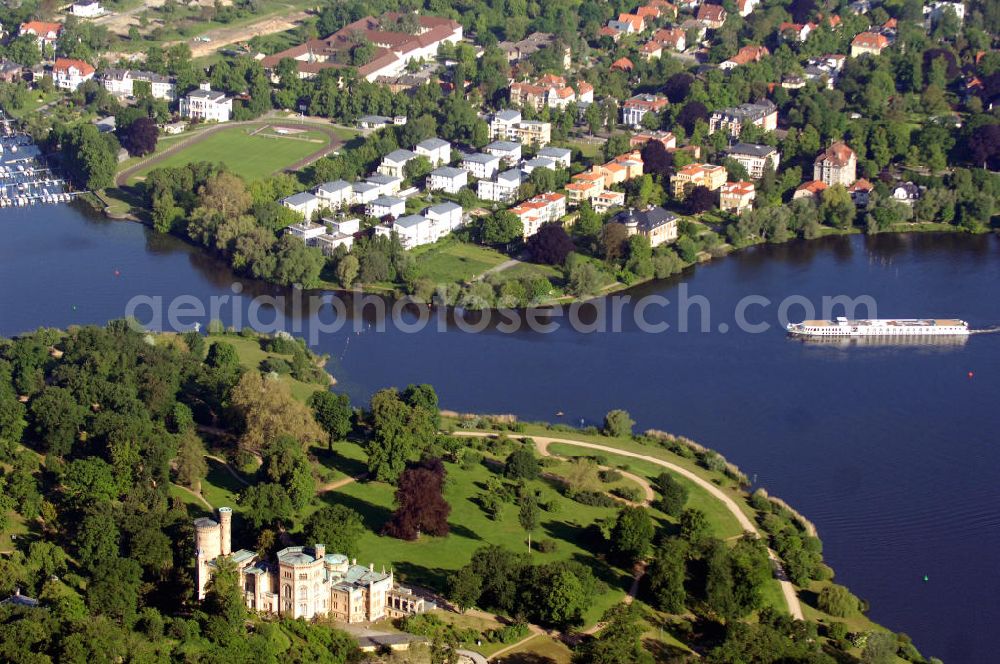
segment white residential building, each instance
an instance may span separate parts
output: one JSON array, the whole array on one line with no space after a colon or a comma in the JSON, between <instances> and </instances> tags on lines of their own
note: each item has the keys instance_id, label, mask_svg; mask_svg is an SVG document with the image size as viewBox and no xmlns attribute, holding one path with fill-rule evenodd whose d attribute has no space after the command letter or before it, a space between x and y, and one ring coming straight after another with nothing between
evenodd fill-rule
<instances>
[{"instance_id":1,"label":"white residential building","mask_svg":"<svg viewBox=\"0 0 1000 664\"><path fill-rule=\"evenodd\" d=\"M439 138L431 138L420 142L415 147L415 154L427 157L431 164L435 168L450 163L451 159L451 145L449 142Z\"/></svg>"},{"instance_id":2,"label":"white residential building","mask_svg":"<svg viewBox=\"0 0 1000 664\"><path fill-rule=\"evenodd\" d=\"M232 111L232 99L226 97L224 93L219 91L213 91L208 83L202 83L198 89L190 92L180 101L180 116L187 118L205 121L226 122L231 119Z\"/></svg>"},{"instance_id":3,"label":"white residential building","mask_svg":"<svg viewBox=\"0 0 1000 664\"><path fill-rule=\"evenodd\" d=\"M378 186L378 196L392 196L398 194L401 189L403 181L401 176L387 175L380 173L375 173L365 179L365 182Z\"/></svg>"},{"instance_id":4,"label":"white residential building","mask_svg":"<svg viewBox=\"0 0 1000 664\"><path fill-rule=\"evenodd\" d=\"M520 186L527 180L522 169L515 168L497 174L496 179L482 179L478 181L477 195L480 199L497 202L509 203L515 200Z\"/></svg>"},{"instance_id":5,"label":"white residential building","mask_svg":"<svg viewBox=\"0 0 1000 664\"><path fill-rule=\"evenodd\" d=\"M94 67L83 61L74 59L64 58L57 58L52 69L52 74L56 87L66 90L74 91L84 82L90 80L94 77L95 71Z\"/></svg>"},{"instance_id":6,"label":"white residential building","mask_svg":"<svg viewBox=\"0 0 1000 664\"><path fill-rule=\"evenodd\" d=\"M357 182L352 185L354 200L353 204L357 204L366 205L370 203L380 196L380 188L378 185L366 182Z\"/></svg>"},{"instance_id":7,"label":"white residential building","mask_svg":"<svg viewBox=\"0 0 1000 664\"><path fill-rule=\"evenodd\" d=\"M570 169L572 153L571 149L548 146L538 150L537 157L541 157L550 159L554 161L558 168Z\"/></svg>"},{"instance_id":8,"label":"white residential building","mask_svg":"<svg viewBox=\"0 0 1000 664\"><path fill-rule=\"evenodd\" d=\"M429 174L427 181L427 190L440 190L448 193L455 194L463 187L467 186L468 182L468 172L460 168L449 167L445 166L436 169Z\"/></svg>"},{"instance_id":9,"label":"white residential building","mask_svg":"<svg viewBox=\"0 0 1000 664\"><path fill-rule=\"evenodd\" d=\"M316 197L319 198L324 207L335 209L352 205L354 201L354 192L351 184L343 180L338 180L319 185L315 190Z\"/></svg>"},{"instance_id":10,"label":"white residential building","mask_svg":"<svg viewBox=\"0 0 1000 664\"><path fill-rule=\"evenodd\" d=\"M152 72L136 70L116 69L104 69L96 76L108 92L114 95L132 97L136 95L135 83L149 83L150 91L153 98L171 101L176 100L176 88L175 79Z\"/></svg>"},{"instance_id":11,"label":"white residential building","mask_svg":"<svg viewBox=\"0 0 1000 664\"><path fill-rule=\"evenodd\" d=\"M380 196L367 205L367 215L381 219L385 217L400 218L405 214L405 202L403 199L389 196Z\"/></svg>"},{"instance_id":12,"label":"white residential building","mask_svg":"<svg viewBox=\"0 0 1000 664\"><path fill-rule=\"evenodd\" d=\"M360 231L360 220L356 218L343 219L337 220L324 218L323 223L330 229L327 233L314 238L313 243L322 250L325 255L331 255L337 247L342 246L349 250L352 248L355 234Z\"/></svg>"},{"instance_id":13,"label":"white residential building","mask_svg":"<svg viewBox=\"0 0 1000 664\"><path fill-rule=\"evenodd\" d=\"M382 160L377 170L381 174L403 178L405 165L417 156L414 152L402 149L398 149L386 155Z\"/></svg>"},{"instance_id":14,"label":"white residential building","mask_svg":"<svg viewBox=\"0 0 1000 664\"><path fill-rule=\"evenodd\" d=\"M492 178L499 170L500 162L500 158L496 156L482 153L464 154L460 167L471 175L479 179L485 179Z\"/></svg>"},{"instance_id":15,"label":"white residential building","mask_svg":"<svg viewBox=\"0 0 1000 664\"><path fill-rule=\"evenodd\" d=\"M436 242L457 228L462 224L462 208L452 201L425 209L420 215L407 215L399 218L389 223L376 226L376 233L380 235L390 235L394 233L398 236L402 247L408 250L426 244Z\"/></svg>"},{"instance_id":16,"label":"white residential building","mask_svg":"<svg viewBox=\"0 0 1000 664\"><path fill-rule=\"evenodd\" d=\"M73 3L70 10L73 15L82 18L93 18L101 16L106 12L97 0L80 0L82 1Z\"/></svg>"},{"instance_id":17,"label":"white residential building","mask_svg":"<svg viewBox=\"0 0 1000 664\"><path fill-rule=\"evenodd\" d=\"M463 210L461 206L451 201L449 201L430 207L424 210L423 215L435 224L440 237L456 229L462 225L463 221Z\"/></svg>"},{"instance_id":18,"label":"white residential building","mask_svg":"<svg viewBox=\"0 0 1000 664\"><path fill-rule=\"evenodd\" d=\"M763 174L766 164L770 163L773 171L777 171L780 160L780 154L775 147L759 144L737 143L726 149L726 154L741 164L747 171L751 178L760 178Z\"/></svg>"},{"instance_id":19,"label":"white residential building","mask_svg":"<svg viewBox=\"0 0 1000 664\"><path fill-rule=\"evenodd\" d=\"M309 220L290 225L286 230L288 234L300 239L308 245L313 246L315 239L327 233L325 224L314 223Z\"/></svg>"},{"instance_id":20,"label":"white residential building","mask_svg":"<svg viewBox=\"0 0 1000 664\"><path fill-rule=\"evenodd\" d=\"M513 165L521 160L522 150L521 143L512 141L498 140L487 145L483 148L486 153L499 157L502 161L508 165Z\"/></svg>"},{"instance_id":21,"label":"white residential building","mask_svg":"<svg viewBox=\"0 0 1000 664\"><path fill-rule=\"evenodd\" d=\"M321 200L313 194L307 192L303 192L292 195L281 200L281 204L285 207L303 215L306 222L310 221L313 215L321 206Z\"/></svg>"},{"instance_id":22,"label":"white residential building","mask_svg":"<svg viewBox=\"0 0 1000 664\"><path fill-rule=\"evenodd\" d=\"M520 168L527 174L531 174L535 169L542 168L547 168L555 171L558 165L556 161L550 158L541 156L537 156L522 163Z\"/></svg>"}]
</instances>

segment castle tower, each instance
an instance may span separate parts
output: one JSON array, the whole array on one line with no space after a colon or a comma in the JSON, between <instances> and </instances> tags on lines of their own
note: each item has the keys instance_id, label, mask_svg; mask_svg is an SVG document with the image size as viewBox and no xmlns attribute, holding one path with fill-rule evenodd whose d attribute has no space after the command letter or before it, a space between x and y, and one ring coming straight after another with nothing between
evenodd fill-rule
<instances>
[{"instance_id":1,"label":"castle tower","mask_svg":"<svg viewBox=\"0 0 1000 664\"><path fill-rule=\"evenodd\" d=\"M221 553L221 529L219 523L207 516L194 520L195 534L196 574L197 597L201 601L205 596L205 591L210 575L208 563L218 557Z\"/></svg>"},{"instance_id":2,"label":"castle tower","mask_svg":"<svg viewBox=\"0 0 1000 664\"><path fill-rule=\"evenodd\" d=\"M325 545L321 543L316 543L314 546L314 557L318 560L323 560L325 556Z\"/></svg>"},{"instance_id":3,"label":"castle tower","mask_svg":"<svg viewBox=\"0 0 1000 664\"><path fill-rule=\"evenodd\" d=\"M231 531L232 509L229 507L220 507L218 511L219 513L219 522L221 527L220 540L220 550L222 555L227 555L231 553Z\"/></svg>"}]
</instances>

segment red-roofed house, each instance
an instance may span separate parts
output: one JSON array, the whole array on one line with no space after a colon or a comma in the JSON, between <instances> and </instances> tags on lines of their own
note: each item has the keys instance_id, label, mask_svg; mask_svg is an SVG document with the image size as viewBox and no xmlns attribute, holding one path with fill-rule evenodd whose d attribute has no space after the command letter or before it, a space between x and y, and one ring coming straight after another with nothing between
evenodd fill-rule
<instances>
[{"instance_id":1,"label":"red-roofed house","mask_svg":"<svg viewBox=\"0 0 1000 664\"><path fill-rule=\"evenodd\" d=\"M652 40L642 45L639 50L640 53L647 61L659 58L662 56L663 45L658 42Z\"/></svg>"},{"instance_id":2,"label":"red-roofed house","mask_svg":"<svg viewBox=\"0 0 1000 664\"><path fill-rule=\"evenodd\" d=\"M92 79L95 73L95 68L89 64L81 60L62 58L57 58L53 66L52 71L56 87L67 90L74 91L84 82Z\"/></svg>"},{"instance_id":3,"label":"red-roofed house","mask_svg":"<svg viewBox=\"0 0 1000 664\"><path fill-rule=\"evenodd\" d=\"M659 8L651 5L639 6L635 11L635 14L641 17L645 20L654 20L659 18L661 13Z\"/></svg>"},{"instance_id":4,"label":"red-roofed house","mask_svg":"<svg viewBox=\"0 0 1000 664\"><path fill-rule=\"evenodd\" d=\"M523 229L523 236L525 240L537 233L539 229L543 224L556 222L566 215L566 195L550 192L538 195L510 209L510 212L517 216L522 223Z\"/></svg>"},{"instance_id":5,"label":"red-roofed house","mask_svg":"<svg viewBox=\"0 0 1000 664\"><path fill-rule=\"evenodd\" d=\"M755 183L744 181L727 182L720 189L720 209L724 211L731 211L737 214L741 214L752 206L753 201L755 198Z\"/></svg>"},{"instance_id":6,"label":"red-roofed house","mask_svg":"<svg viewBox=\"0 0 1000 664\"><path fill-rule=\"evenodd\" d=\"M630 146L634 148L640 148L652 141L660 142L668 151L676 147L676 138L672 132L666 131L657 131L655 132L643 132L636 134L630 138Z\"/></svg>"},{"instance_id":7,"label":"red-roofed house","mask_svg":"<svg viewBox=\"0 0 1000 664\"><path fill-rule=\"evenodd\" d=\"M598 37L608 37L617 42L620 38L623 32L616 28L609 26L603 26L598 32Z\"/></svg>"},{"instance_id":8,"label":"red-roofed house","mask_svg":"<svg viewBox=\"0 0 1000 664\"><path fill-rule=\"evenodd\" d=\"M32 21L21 24L19 32L19 36L31 35L36 37L40 48L47 45L54 46L63 29L63 25L59 23L36 21Z\"/></svg>"},{"instance_id":9,"label":"red-roofed house","mask_svg":"<svg viewBox=\"0 0 1000 664\"><path fill-rule=\"evenodd\" d=\"M612 27L616 27L627 34L641 33L645 28L645 19L641 16L635 14L621 13L616 21L608 22Z\"/></svg>"},{"instance_id":10,"label":"red-roofed house","mask_svg":"<svg viewBox=\"0 0 1000 664\"><path fill-rule=\"evenodd\" d=\"M720 29L725 22L727 15L725 10L722 5L702 4L699 8L695 19L709 29Z\"/></svg>"},{"instance_id":11,"label":"red-roofed house","mask_svg":"<svg viewBox=\"0 0 1000 664\"><path fill-rule=\"evenodd\" d=\"M667 98L661 95L653 95L646 93L636 95L625 101L622 107L622 122L627 125L636 126L640 125L644 116L650 112L661 112L669 103Z\"/></svg>"},{"instance_id":12,"label":"red-roofed house","mask_svg":"<svg viewBox=\"0 0 1000 664\"><path fill-rule=\"evenodd\" d=\"M758 0L737 0L737 5L738 11L741 16L745 17L752 13L758 3Z\"/></svg>"},{"instance_id":13,"label":"red-roofed house","mask_svg":"<svg viewBox=\"0 0 1000 664\"><path fill-rule=\"evenodd\" d=\"M593 102L593 86L583 81L578 82L576 90L568 84L564 77L548 74L540 77L532 82L515 82L510 85L510 98L512 103L523 107L529 106L539 110L546 107L564 109L571 103L580 102Z\"/></svg>"},{"instance_id":14,"label":"red-roofed house","mask_svg":"<svg viewBox=\"0 0 1000 664\"><path fill-rule=\"evenodd\" d=\"M704 186L712 191L719 189L726 183L727 173L725 167L705 163L703 164L694 163L685 166L676 172L671 178L671 186L674 197L681 201L686 195L686 187Z\"/></svg>"},{"instance_id":15,"label":"red-roofed house","mask_svg":"<svg viewBox=\"0 0 1000 664\"><path fill-rule=\"evenodd\" d=\"M814 160L814 180L821 181L831 186L840 184L846 187L854 183L856 179L856 165L857 161L855 152L842 141L836 141Z\"/></svg>"},{"instance_id":16,"label":"red-roofed house","mask_svg":"<svg viewBox=\"0 0 1000 664\"><path fill-rule=\"evenodd\" d=\"M656 31L653 36L653 40L665 46L667 46L679 52L685 50L686 46L686 34L684 30L678 27L671 28L662 28Z\"/></svg>"},{"instance_id":17,"label":"red-roofed house","mask_svg":"<svg viewBox=\"0 0 1000 664\"><path fill-rule=\"evenodd\" d=\"M812 23L801 24L786 22L782 22L778 28L779 35L785 39L793 39L799 42L805 42L812 30L817 26Z\"/></svg>"},{"instance_id":18,"label":"red-roofed house","mask_svg":"<svg viewBox=\"0 0 1000 664\"><path fill-rule=\"evenodd\" d=\"M864 207L868 205L870 199L870 195L874 187L868 180L862 178L853 183L848 189L852 199L857 207Z\"/></svg>"},{"instance_id":19,"label":"red-roofed house","mask_svg":"<svg viewBox=\"0 0 1000 664\"><path fill-rule=\"evenodd\" d=\"M622 57L613 63L610 68L613 71L618 70L616 71L630 72L634 69L634 65L632 61L626 57Z\"/></svg>"},{"instance_id":20,"label":"red-roofed house","mask_svg":"<svg viewBox=\"0 0 1000 664\"><path fill-rule=\"evenodd\" d=\"M793 195L793 200L804 198L815 198L828 188L827 184L821 181L815 181L815 180L803 184L798 187Z\"/></svg>"},{"instance_id":21,"label":"red-roofed house","mask_svg":"<svg viewBox=\"0 0 1000 664\"><path fill-rule=\"evenodd\" d=\"M735 68L735 67L759 61L769 54L769 50L763 46L744 46L731 58L719 64L719 68L725 70Z\"/></svg>"},{"instance_id":22,"label":"red-roofed house","mask_svg":"<svg viewBox=\"0 0 1000 664\"><path fill-rule=\"evenodd\" d=\"M871 32L861 32L853 40L851 44L851 57L858 57L865 54L879 55L889 44L888 38L884 35Z\"/></svg>"}]
</instances>

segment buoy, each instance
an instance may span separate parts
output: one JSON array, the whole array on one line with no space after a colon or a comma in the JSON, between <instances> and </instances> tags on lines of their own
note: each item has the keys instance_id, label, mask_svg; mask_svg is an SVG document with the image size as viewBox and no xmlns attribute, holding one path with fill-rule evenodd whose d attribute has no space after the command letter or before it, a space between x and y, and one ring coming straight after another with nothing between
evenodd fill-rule
<instances>
[{"instance_id":1,"label":"buoy","mask_svg":"<svg viewBox=\"0 0 1000 664\"><path fill-rule=\"evenodd\" d=\"M114 272L115 277L120 276L120 271L116 269Z\"/></svg>"},{"instance_id":2,"label":"buoy","mask_svg":"<svg viewBox=\"0 0 1000 664\"><path fill-rule=\"evenodd\" d=\"M974 377L974 373L973 371L969 371L968 374L967 374L970 379Z\"/></svg>"},{"instance_id":3,"label":"buoy","mask_svg":"<svg viewBox=\"0 0 1000 664\"><path fill-rule=\"evenodd\" d=\"M923 577L923 581L926 582L930 581L929 580L929 576L925 574Z\"/></svg>"},{"instance_id":4,"label":"buoy","mask_svg":"<svg viewBox=\"0 0 1000 664\"><path fill-rule=\"evenodd\" d=\"M558 411L556 414L557 417L561 417L565 414L561 411Z\"/></svg>"}]
</instances>

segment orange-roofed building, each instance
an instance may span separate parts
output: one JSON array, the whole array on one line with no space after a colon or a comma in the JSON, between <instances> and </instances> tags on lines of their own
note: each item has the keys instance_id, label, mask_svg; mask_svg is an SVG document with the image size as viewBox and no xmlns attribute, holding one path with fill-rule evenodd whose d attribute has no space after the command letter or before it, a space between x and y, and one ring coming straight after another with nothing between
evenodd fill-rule
<instances>
[{"instance_id":1,"label":"orange-roofed building","mask_svg":"<svg viewBox=\"0 0 1000 664\"><path fill-rule=\"evenodd\" d=\"M635 135L630 138L630 147L637 148L641 148L651 141L655 141L659 142L668 150L672 149L676 147L676 138L672 132L666 131L659 131L655 132L642 132Z\"/></svg>"},{"instance_id":2,"label":"orange-roofed building","mask_svg":"<svg viewBox=\"0 0 1000 664\"><path fill-rule=\"evenodd\" d=\"M851 57L858 57L865 54L879 55L889 44L888 38L884 35L871 32L861 32L851 41Z\"/></svg>"},{"instance_id":3,"label":"orange-roofed building","mask_svg":"<svg viewBox=\"0 0 1000 664\"><path fill-rule=\"evenodd\" d=\"M610 68L612 71L616 71L631 72L634 68L634 64L628 57L623 57L613 62Z\"/></svg>"},{"instance_id":4,"label":"orange-roofed building","mask_svg":"<svg viewBox=\"0 0 1000 664\"><path fill-rule=\"evenodd\" d=\"M647 5L638 7L635 11L636 15L641 17L645 20L655 20L661 15L660 9L654 6Z\"/></svg>"},{"instance_id":5,"label":"orange-roofed building","mask_svg":"<svg viewBox=\"0 0 1000 664\"><path fill-rule=\"evenodd\" d=\"M804 198L814 198L820 195L823 191L827 189L828 185L821 181L815 180L803 184L798 187L793 195L793 200Z\"/></svg>"},{"instance_id":6,"label":"orange-roofed building","mask_svg":"<svg viewBox=\"0 0 1000 664\"><path fill-rule=\"evenodd\" d=\"M662 54L663 47L661 43L652 40L642 45L639 50L642 55L647 61L660 58Z\"/></svg>"},{"instance_id":7,"label":"orange-roofed building","mask_svg":"<svg viewBox=\"0 0 1000 664\"><path fill-rule=\"evenodd\" d=\"M737 0L737 8L740 15L745 17L752 13L758 3L758 0Z\"/></svg>"},{"instance_id":8,"label":"orange-roofed building","mask_svg":"<svg viewBox=\"0 0 1000 664\"><path fill-rule=\"evenodd\" d=\"M52 71L53 77L56 87L67 90L74 91L84 82L92 79L95 73L95 68L89 64L81 60L65 58L57 58L53 66Z\"/></svg>"},{"instance_id":9,"label":"orange-roofed building","mask_svg":"<svg viewBox=\"0 0 1000 664\"><path fill-rule=\"evenodd\" d=\"M19 36L30 35L36 37L39 47L47 46L54 46L63 29L63 25L59 23L39 21L30 21L20 25Z\"/></svg>"},{"instance_id":10,"label":"orange-roofed building","mask_svg":"<svg viewBox=\"0 0 1000 664\"><path fill-rule=\"evenodd\" d=\"M610 26L602 26L598 32L598 37L607 37L611 39L616 42L621 38L622 31Z\"/></svg>"},{"instance_id":11,"label":"orange-roofed building","mask_svg":"<svg viewBox=\"0 0 1000 664\"><path fill-rule=\"evenodd\" d=\"M769 54L769 50L764 46L758 46L748 45L740 48L737 54L725 61L719 64L719 68L725 70L735 68L735 67L759 61Z\"/></svg>"},{"instance_id":12,"label":"orange-roofed building","mask_svg":"<svg viewBox=\"0 0 1000 664\"><path fill-rule=\"evenodd\" d=\"M523 236L525 240L537 233L542 224L558 222L566 213L566 196L551 192L538 195L510 209L510 212L517 216L522 223L523 229Z\"/></svg>"},{"instance_id":13,"label":"orange-roofed building","mask_svg":"<svg viewBox=\"0 0 1000 664\"><path fill-rule=\"evenodd\" d=\"M675 173L671 178L672 191L675 198L682 201L686 194L685 189L689 184L693 187L704 186L714 192L727 182L727 173L724 167L705 163L701 164L696 163L687 165Z\"/></svg>"},{"instance_id":14,"label":"orange-roofed building","mask_svg":"<svg viewBox=\"0 0 1000 664\"><path fill-rule=\"evenodd\" d=\"M720 189L720 209L724 211L729 211L740 214L751 207L755 196L755 183L744 181L727 182Z\"/></svg>"},{"instance_id":15,"label":"orange-roofed building","mask_svg":"<svg viewBox=\"0 0 1000 664\"><path fill-rule=\"evenodd\" d=\"M645 19L640 15L625 13L621 13L617 19L618 27L627 33L641 33L645 28Z\"/></svg>"},{"instance_id":16,"label":"orange-roofed building","mask_svg":"<svg viewBox=\"0 0 1000 664\"><path fill-rule=\"evenodd\" d=\"M716 29L721 28L727 18L727 14L722 5L702 4L699 8L696 15L696 20L703 24L707 29Z\"/></svg>"},{"instance_id":17,"label":"orange-roofed building","mask_svg":"<svg viewBox=\"0 0 1000 664\"><path fill-rule=\"evenodd\" d=\"M677 51L684 51L686 47L686 32L682 29L678 27L672 28L662 28L656 31L653 36L653 40L661 44L669 47Z\"/></svg>"},{"instance_id":18,"label":"orange-roofed building","mask_svg":"<svg viewBox=\"0 0 1000 664\"><path fill-rule=\"evenodd\" d=\"M636 95L625 101L622 107L622 122L627 125L634 126L639 126L644 116L650 112L658 113L664 110L668 106L669 102L665 96L645 93Z\"/></svg>"},{"instance_id":19,"label":"orange-roofed building","mask_svg":"<svg viewBox=\"0 0 1000 664\"><path fill-rule=\"evenodd\" d=\"M814 160L814 180L821 181L831 186L838 184L848 187L856 181L856 165L857 161L855 152L842 141L835 142Z\"/></svg>"},{"instance_id":20,"label":"orange-roofed building","mask_svg":"<svg viewBox=\"0 0 1000 664\"><path fill-rule=\"evenodd\" d=\"M805 42L809 34L816 26L812 23L800 24L788 22L782 22L778 28L779 35L783 38L791 37L798 42Z\"/></svg>"},{"instance_id":21,"label":"orange-roofed building","mask_svg":"<svg viewBox=\"0 0 1000 664\"><path fill-rule=\"evenodd\" d=\"M548 74L540 77L532 82L520 82L512 83L510 87L510 99L513 104L524 107L531 107L536 110L540 110L546 107L552 108L565 109L569 104L577 102L593 102L593 86L585 82L579 82L575 91L562 76Z\"/></svg>"}]
</instances>

